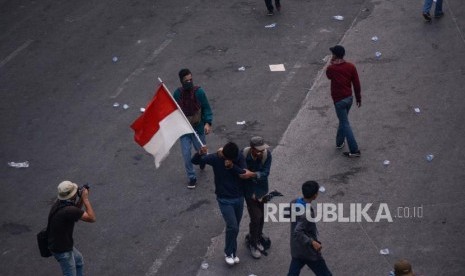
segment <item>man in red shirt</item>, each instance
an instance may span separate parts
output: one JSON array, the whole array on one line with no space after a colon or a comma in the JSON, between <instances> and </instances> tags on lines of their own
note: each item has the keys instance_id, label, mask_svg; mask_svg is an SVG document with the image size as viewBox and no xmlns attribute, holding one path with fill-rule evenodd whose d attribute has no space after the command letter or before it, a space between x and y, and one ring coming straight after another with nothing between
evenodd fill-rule
<instances>
[{"instance_id":1,"label":"man in red shirt","mask_svg":"<svg viewBox=\"0 0 465 276\"><path fill-rule=\"evenodd\" d=\"M336 137L336 148L341 149L345 146L344 140L347 140L349 152L344 152L344 155L348 157L360 157L361 154L351 128L348 118L349 111L353 102L352 87L353 86L357 106L361 107L361 90L360 83L357 71L353 64L344 60L345 51L344 47L340 45L329 48L333 55L331 61L326 71L326 75L331 81L331 95L334 103L337 116L339 120L339 125Z\"/></svg>"}]
</instances>

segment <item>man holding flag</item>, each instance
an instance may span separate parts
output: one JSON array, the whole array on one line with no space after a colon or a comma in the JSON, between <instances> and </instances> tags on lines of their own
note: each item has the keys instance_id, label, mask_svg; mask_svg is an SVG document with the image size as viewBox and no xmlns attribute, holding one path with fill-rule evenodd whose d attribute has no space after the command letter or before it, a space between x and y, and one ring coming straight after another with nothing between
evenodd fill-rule
<instances>
[{"instance_id":1,"label":"man holding flag","mask_svg":"<svg viewBox=\"0 0 465 276\"><path fill-rule=\"evenodd\" d=\"M213 116L208 100L204 91L200 86L194 86L193 82L192 75L189 69L181 69L178 74L182 86L175 90L173 96L176 101L196 133L189 133L182 136L180 138L181 149L184 161L185 168L189 182L187 187L191 189L196 188L197 178L192 162L191 164L192 152L192 145L197 153L202 146L198 139L200 139L203 145L206 143L205 136L211 132L211 128ZM206 165L202 164L199 168L204 169Z\"/></svg>"}]
</instances>

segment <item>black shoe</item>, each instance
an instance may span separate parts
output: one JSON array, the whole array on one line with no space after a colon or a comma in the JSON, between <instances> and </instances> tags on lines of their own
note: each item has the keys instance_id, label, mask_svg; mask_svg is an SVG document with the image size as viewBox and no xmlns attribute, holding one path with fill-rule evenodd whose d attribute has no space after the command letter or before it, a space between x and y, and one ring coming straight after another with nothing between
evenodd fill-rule
<instances>
[{"instance_id":1,"label":"black shoe","mask_svg":"<svg viewBox=\"0 0 465 276\"><path fill-rule=\"evenodd\" d=\"M430 14L428 13L423 13L423 18L424 16L425 21L430 22L431 22L432 19Z\"/></svg>"},{"instance_id":2,"label":"black shoe","mask_svg":"<svg viewBox=\"0 0 465 276\"><path fill-rule=\"evenodd\" d=\"M345 145L345 142L344 142L340 145L336 145L337 150L338 149L342 149Z\"/></svg>"},{"instance_id":3,"label":"black shoe","mask_svg":"<svg viewBox=\"0 0 465 276\"><path fill-rule=\"evenodd\" d=\"M439 13L435 13L434 18L440 18L444 16L444 12L437 12Z\"/></svg>"},{"instance_id":4,"label":"black shoe","mask_svg":"<svg viewBox=\"0 0 465 276\"><path fill-rule=\"evenodd\" d=\"M274 12L272 11L268 11L267 15L269 16L273 16L274 14Z\"/></svg>"},{"instance_id":5,"label":"black shoe","mask_svg":"<svg viewBox=\"0 0 465 276\"><path fill-rule=\"evenodd\" d=\"M359 157L361 156L361 152L359 151L353 153L349 152L345 152L343 153L345 157L346 156L350 158Z\"/></svg>"},{"instance_id":6,"label":"black shoe","mask_svg":"<svg viewBox=\"0 0 465 276\"><path fill-rule=\"evenodd\" d=\"M196 188L196 183L197 181L195 177L194 179L190 179L190 180L187 186L188 189L192 189Z\"/></svg>"},{"instance_id":7,"label":"black shoe","mask_svg":"<svg viewBox=\"0 0 465 276\"><path fill-rule=\"evenodd\" d=\"M204 163L199 165L200 170L204 170L206 166L206 164Z\"/></svg>"}]
</instances>

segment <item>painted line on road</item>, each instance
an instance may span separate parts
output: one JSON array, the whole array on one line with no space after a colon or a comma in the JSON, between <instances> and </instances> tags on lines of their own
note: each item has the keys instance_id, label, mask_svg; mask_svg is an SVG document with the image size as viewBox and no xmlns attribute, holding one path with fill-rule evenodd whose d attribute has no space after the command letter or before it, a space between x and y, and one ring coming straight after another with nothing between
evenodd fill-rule
<instances>
[{"instance_id":1,"label":"painted line on road","mask_svg":"<svg viewBox=\"0 0 465 276\"><path fill-rule=\"evenodd\" d=\"M277 102L284 91L286 86L291 82L297 73L300 68L302 67L302 63L305 63L305 60L308 55L304 54L304 58L301 59L296 62L292 68L292 70L287 74L285 79L281 84L275 95L273 96L272 101L276 103ZM307 47L306 52L307 52L313 49L317 44L316 42L313 42Z\"/></svg>"},{"instance_id":2,"label":"painted line on road","mask_svg":"<svg viewBox=\"0 0 465 276\"><path fill-rule=\"evenodd\" d=\"M177 235L172 239L159 258L155 259L155 260L149 270L145 275L146 276L151 276L156 275L158 271L163 264L163 263L171 254L177 246L181 240L182 239L182 235Z\"/></svg>"},{"instance_id":3,"label":"painted line on road","mask_svg":"<svg viewBox=\"0 0 465 276\"><path fill-rule=\"evenodd\" d=\"M144 61L141 66L130 74L119 86L116 90L114 95L113 95L109 97L113 99L116 98L123 92L126 85L128 83L143 72L145 69L144 64L150 63L172 42L172 39L167 39Z\"/></svg>"},{"instance_id":4,"label":"painted line on road","mask_svg":"<svg viewBox=\"0 0 465 276\"><path fill-rule=\"evenodd\" d=\"M22 51L28 47L33 41L34 40L28 40L24 43L9 55L4 59L0 62L0 68L1 68L14 58Z\"/></svg>"},{"instance_id":5,"label":"painted line on road","mask_svg":"<svg viewBox=\"0 0 465 276\"><path fill-rule=\"evenodd\" d=\"M449 9L449 12L456 27L461 38L464 43L465 43L465 37L457 22L457 18L456 17L453 13L453 12L449 3L450 2L446 0L448 9Z\"/></svg>"}]
</instances>

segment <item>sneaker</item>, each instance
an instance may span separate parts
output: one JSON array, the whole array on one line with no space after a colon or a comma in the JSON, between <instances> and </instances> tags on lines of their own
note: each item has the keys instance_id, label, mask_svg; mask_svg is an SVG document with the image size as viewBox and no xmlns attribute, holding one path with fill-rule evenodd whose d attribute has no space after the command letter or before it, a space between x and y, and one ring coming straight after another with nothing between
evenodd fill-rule
<instances>
[{"instance_id":1,"label":"sneaker","mask_svg":"<svg viewBox=\"0 0 465 276\"><path fill-rule=\"evenodd\" d=\"M344 142L340 145L336 145L337 150L338 149L342 149L345 145L345 142Z\"/></svg>"},{"instance_id":2,"label":"sneaker","mask_svg":"<svg viewBox=\"0 0 465 276\"><path fill-rule=\"evenodd\" d=\"M226 254L225 258L225 262L229 265L231 266L235 264L234 258L233 255L227 256Z\"/></svg>"},{"instance_id":3,"label":"sneaker","mask_svg":"<svg viewBox=\"0 0 465 276\"><path fill-rule=\"evenodd\" d=\"M434 18L440 18L444 16L444 12L437 12L439 13L435 13Z\"/></svg>"},{"instance_id":4,"label":"sneaker","mask_svg":"<svg viewBox=\"0 0 465 276\"><path fill-rule=\"evenodd\" d=\"M238 264L240 261L240 259L236 256L233 254L234 259L233 257L233 259L235 264Z\"/></svg>"},{"instance_id":5,"label":"sneaker","mask_svg":"<svg viewBox=\"0 0 465 276\"><path fill-rule=\"evenodd\" d=\"M431 22L432 19L430 14L428 13L423 13L423 18L424 16L425 21L430 22Z\"/></svg>"},{"instance_id":6,"label":"sneaker","mask_svg":"<svg viewBox=\"0 0 465 276\"><path fill-rule=\"evenodd\" d=\"M194 178L195 179L190 179L190 180L187 186L188 189L192 189L196 188L196 181L198 181Z\"/></svg>"},{"instance_id":7,"label":"sneaker","mask_svg":"<svg viewBox=\"0 0 465 276\"><path fill-rule=\"evenodd\" d=\"M274 12L272 11L268 11L267 15L269 16L273 16L274 14Z\"/></svg>"},{"instance_id":8,"label":"sneaker","mask_svg":"<svg viewBox=\"0 0 465 276\"><path fill-rule=\"evenodd\" d=\"M262 244L261 243L257 243L256 246L259 251L262 252L265 250Z\"/></svg>"},{"instance_id":9,"label":"sneaker","mask_svg":"<svg viewBox=\"0 0 465 276\"><path fill-rule=\"evenodd\" d=\"M261 257L261 253L257 247L258 246L250 246L249 248L252 256L253 258L258 259Z\"/></svg>"},{"instance_id":10,"label":"sneaker","mask_svg":"<svg viewBox=\"0 0 465 276\"><path fill-rule=\"evenodd\" d=\"M350 158L359 157L361 156L361 152L359 151L353 153L349 152L345 152L343 153L345 157L346 156Z\"/></svg>"},{"instance_id":11,"label":"sneaker","mask_svg":"<svg viewBox=\"0 0 465 276\"><path fill-rule=\"evenodd\" d=\"M200 170L204 170L206 166L206 165L207 164L203 163L199 165Z\"/></svg>"}]
</instances>

